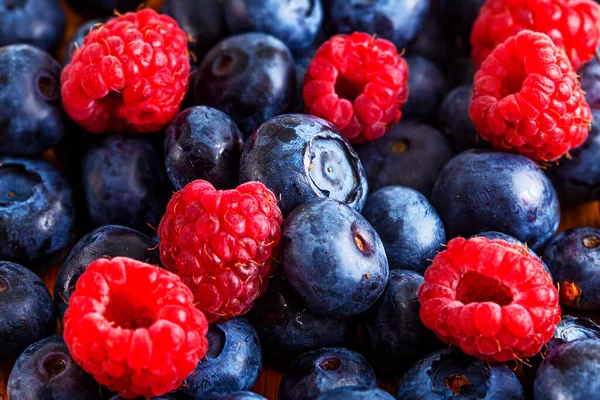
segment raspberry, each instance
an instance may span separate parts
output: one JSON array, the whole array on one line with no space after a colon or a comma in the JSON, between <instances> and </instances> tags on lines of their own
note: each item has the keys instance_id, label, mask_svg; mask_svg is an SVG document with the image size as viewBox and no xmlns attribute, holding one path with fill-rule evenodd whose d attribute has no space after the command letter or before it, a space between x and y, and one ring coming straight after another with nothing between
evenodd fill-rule
<instances>
[{"instance_id":1,"label":"raspberry","mask_svg":"<svg viewBox=\"0 0 600 400\"><path fill-rule=\"evenodd\" d=\"M150 132L159 130L175 116L187 91L190 68L186 35L172 18L149 9L144 9L134 13L129 13L110 20L98 29L91 31L85 39L82 47L76 50L71 61L64 69L61 75L63 107L73 120L90 132L97 133L116 131Z\"/></svg>"},{"instance_id":2,"label":"raspberry","mask_svg":"<svg viewBox=\"0 0 600 400\"><path fill-rule=\"evenodd\" d=\"M303 98L310 113L327 120L334 124L351 143L359 143L376 140L384 135L390 125L400 121L402 114L400 109L408 97L408 66L405 60L399 55L395 46L387 40L377 39L366 33L355 32L350 35L336 35L322 45L317 51L307 70L303 92Z\"/></svg>"},{"instance_id":3,"label":"raspberry","mask_svg":"<svg viewBox=\"0 0 600 400\"><path fill-rule=\"evenodd\" d=\"M496 47L481 66L474 79L473 93L469 111L470 116L479 134L497 149L514 151L525 155L534 160L547 162L556 160L570 150L582 144L587 137L590 123L592 119L590 110L576 75L563 52L558 49L547 35L530 31L522 31Z\"/></svg>"},{"instance_id":4,"label":"raspberry","mask_svg":"<svg viewBox=\"0 0 600 400\"><path fill-rule=\"evenodd\" d=\"M208 324L204 315L194 307L192 293L175 274L129 258L120 257L112 259L98 259L91 264L78 280L64 318L64 339L74 360L79 364L101 384L127 398L159 396L180 386L183 380L192 373L208 347L206 336Z\"/></svg>"},{"instance_id":5,"label":"raspberry","mask_svg":"<svg viewBox=\"0 0 600 400\"><path fill-rule=\"evenodd\" d=\"M257 297L263 294L267 286L267 279L272 269L272 257L276 256L281 234L282 215L274 195L262 183L256 182L245 183L232 190L218 191L207 181L196 180L174 194L159 225L161 261L166 268L178 274L194 293L196 306L204 312L210 322L223 321L248 312Z\"/></svg>"},{"instance_id":6,"label":"raspberry","mask_svg":"<svg viewBox=\"0 0 600 400\"><path fill-rule=\"evenodd\" d=\"M459 237L449 242L446 250L436 256L424 276L425 281L420 288L418 296L421 306L420 314L424 325L435 332L440 339L459 347L466 353L490 362L501 362L535 355L554 334L555 326L560 320L560 309L557 291L549 274L539 259L529 253L526 247L500 240L491 240L480 236L468 240Z\"/></svg>"},{"instance_id":7,"label":"raspberry","mask_svg":"<svg viewBox=\"0 0 600 400\"><path fill-rule=\"evenodd\" d=\"M517 33L524 30L530 30L547 34L560 49L564 50L571 62L574 69L578 70L582 64L588 61L594 56L600 40L600 6L592 0L487 0L482 8L471 33L472 55L475 65L479 67L496 46Z\"/></svg>"}]
</instances>

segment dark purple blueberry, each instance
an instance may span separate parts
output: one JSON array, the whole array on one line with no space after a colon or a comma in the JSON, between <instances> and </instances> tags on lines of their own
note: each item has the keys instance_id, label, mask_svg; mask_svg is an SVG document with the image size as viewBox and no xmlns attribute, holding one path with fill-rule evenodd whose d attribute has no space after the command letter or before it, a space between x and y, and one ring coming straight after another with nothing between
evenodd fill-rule
<instances>
[{"instance_id":1,"label":"dark purple blueberry","mask_svg":"<svg viewBox=\"0 0 600 400\"><path fill-rule=\"evenodd\" d=\"M433 61L418 55L405 57L410 71L408 84L410 89L408 100L402 108L403 117L418 119L424 121L431 121L435 119L440 105L447 91L447 87L444 75Z\"/></svg>"},{"instance_id":2,"label":"dark purple blueberry","mask_svg":"<svg viewBox=\"0 0 600 400\"><path fill-rule=\"evenodd\" d=\"M316 400L394 400L394 397L390 394L380 389L361 386L357 386L353 387L342 387L322 393Z\"/></svg>"},{"instance_id":3,"label":"dark purple blueberry","mask_svg":"<svg viewBox=\"0 0 600 400\"><path fill-rule=\"evenodd\" d=\"M20 265L0 260L0 363L4 364L14 360L30 345L53 334L56 328L55 307L49 292L40 278L31 271ZM19 397L10 397L16 399L22 399Z\"/></svg>"},{"instance_id":4,"label":"dark purple blueberry","mask_svg":"<svg viewBox=\"0 0 600 400\"><path fill-rule=\"evenodd\" d=\"M240 182L260 181L273 191L279 200L279 205L285 217L299 205L320 198L329 198L340 201L360 212L367 198L368 186L363 167L356 153L335 127L327 121L313 116L297 114L289 114L273 118L262 124L246 142L240 165Z\"/></svg>"},{"instance_id":5,"label":"dark purple blueberry","mask_svg":"<svg viewBox=\"0 0 600 400\"><path fill-rule=\"evenodd\" d=\"M235 123L225 113L213 108L201 106L196 106L182 111L168 124L165 135L165 161L167 173L176 190L180 190L193 180L202 179L208 181L218 189L228 189L235 188L238 184L239 162L243 148L243 136Z\"/></svg>"},{"instance_id":6,"label":"dark purple blueberry","mask_svg":"<svg viewBox=\"0 0 600 400\"><path fill-rule=\"evenodd\" d=\"M304 354L295 359L285 372L279 388L279 400L315 400L323 393L337 388L351 386L360 386L368 388L377 388L377 382L375 374L365 358L359 354L350 350L342 348L322 348Z\"/></svg>"},{"instance_id":7,"label":"dark purple blueberry","mask_svg":"<svg viewBox=\"0 0 600 400\"><path fill-rule=\"evenodd\" d=\"M528 158L520 155L488 150L468 150L454 157L444 168L437 179L431 197L432 204L442 218L448 239L460 236L469 236L486 231L497 231L508 234L525 243L534 250L541 248L557 231L560 219L560 211L558 197L554 188L539 166Z\"/></svg>"},{"instance_id":8,"label":"dark purple blueberry","mask_svg":"<svg viewBox=\"0 0 600 400\"><path fill-rule=\"evenodd\" d=\"M600 326L599 326L591 320L587 318L578 318L567 315L563 315L560 322L556 325L556 330L552 339L547 344L547 349L546 354L553 350L561 344L581 339L591 339L600 340Z\"/></svg>"},{"instance_id":9,"label":"dark purple blueberry","mask_svg":"<svg viewBox=\"0 0 600 400\"><path fill-rule=\"evenodd\" d=\"M106 16L113 16L115 11L115 10L123 14L130 11L135 11L140 4L139 0L65 0L68 5L76 12L90 18L96 18Z\"/></svg>"},{"instance_id":10,"label":"dark purple blueberry","mask_svg":"<svg viewBox=\"0 0 600 400\"><path fill-rule=\"evenodd\" d=\"M77 29L73 35L67 42L64 54L63 63L65 65L69 64L72 56L76 49L82 46L85 38L92 30L100 28L104 22L106 22L107 18L98 18L86 22Z\"/></svg>"},{"instance_id":11,"label":"dark purple blueberry","mask_svg":"<svg viewBox=\"0 0 600 400\"><path fill-rule=\"evenodd\" d=\"M248 135L265 121L288 110L293 105L296 87L294 60L286 45L275 37L261 33L247 33L230 37L218 43L206 56L199 70L195 86L195 104L211 106L228 114L238 125L244 134Z\"/></svg>"},{"instance_id":12,"label":"dark purple blueberry","mask_svg":"<svg viewBox=\"0 0 600 400\"><path fill-rule=\"evenodd\" d=\"M581 87L585 94L587 102L592 109L600 109L600 64L594 57L590 62L584 65L580 73L581 77Z\"/></svg>"},{"instance_id":13,"label":"dark purple blueberry","mask_svg":"<svg viewBox=\"0 0 600 400\"><path fill-rule=\"evenodd\" d=\"M255 393L247 391L239 391L241 392L237 392L231 393L219 398L219 400L267 400L266 398Z\"/></svg>"}]
</instances>

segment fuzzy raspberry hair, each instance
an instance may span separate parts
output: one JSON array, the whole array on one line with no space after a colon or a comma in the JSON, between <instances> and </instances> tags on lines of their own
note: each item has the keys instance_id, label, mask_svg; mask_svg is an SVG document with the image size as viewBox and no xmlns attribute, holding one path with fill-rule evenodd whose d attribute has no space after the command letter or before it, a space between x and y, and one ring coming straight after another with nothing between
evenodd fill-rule
<instances>
[{"instance_id":1,"label":"fuzzy raspberry hair","mask_svg":"<svg viewBox=\"0 0 600 400\"><path fill-rule=\"evenodd\" d=\"M83 46L76 50L71 61L64 69L61 77L63 106L71 118L89 132L96 133L115 131L149 132L159 130L174 118L187 91L190 68L186 35L172 18L157 13L151 9L144 9L134 13L129 13L110 20L98 29L92 30L84 41Z\"/></svg>"}]
</instances>

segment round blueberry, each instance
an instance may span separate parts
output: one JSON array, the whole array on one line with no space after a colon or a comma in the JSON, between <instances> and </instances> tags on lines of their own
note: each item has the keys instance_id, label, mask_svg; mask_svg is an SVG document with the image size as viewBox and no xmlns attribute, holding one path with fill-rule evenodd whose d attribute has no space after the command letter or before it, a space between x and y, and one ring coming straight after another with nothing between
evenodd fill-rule
<instances>
[{"instance_id":1,"label":"round blueberry","mask_svg":"<svg viewBox=\"0 0 600 400\"><path fill-rule=\"evenodd\" d=\"M455 348L434 352L423 359L410 368L400 380L396 395L396 399L426 399L430 400L459 398L463 399L484 399L521 400L525 398L522 386L515 374L506 366L502 364L489 364L467 355Z\"/></svg>"},{"instance_id":2,"label":"round blueberry","mask_svg":"<svg viewBox=\"0 0 600 400\"><path fill-rule=\"evenodd\" d=\"M599 326L591 320L587 318L578 318L567 315L563 315L560 322L556 325L556 330L552 339L548 344L554 342L563 343L570 342L581 339L591 339L600 340L600 326Z\"/></svg>"},{"instance_id":3,"label":"round blueberry","mask_svg":"<svg viewBox=\"0 0 600 400\"><path fill-rule=\"evenodd\" d=\"M560 219L560 212L558 198L555 190L539 166L528 158L520 155L487 150L468 150L453 158L444 168L436 180L431 199L433 205L442 218L448 239L460 236L469 236L486 231L497 231L511 235L536 250L543 246L557 231Z\"/></svg>"},{"instance_id":4,"label":"round blueberry","mask_svg":"<svg viewBox=\"0 0 600 400\"><path fill-rule=\"evenodd\" d=\"M74 11L87 17L94 18L114 15L115 11L123 14L130 11L135 11L140 4L139 0L65 0L66 2Z\"/></svg>"},{"instance_id":5,"label":"round blueberry","mask_svg":"<svg viewBox=\"0 0 600 400\"><path fill-rule=\"evenodd\" d=\"M66 65L70 63L72 56L76 49L82 46L85 38L92 30L100 28L107 18L100 18L87 21L76 30L72 37L68 40L66 48L64 53L63 64Z\"/></svg>"},{"instance_id":6,"label":"round blueberry","mask_svg":"<svg viewBox=\"0 0 600 400\"><path fill-rule=\"evenodd\" d=\"M581 77L581 89L584 91L586 99L592 109L600 109L600 63L594 58L588 63L584 65L580 73Z\"/></svg>"},{"instance_id":7,"label":"round blueberry","mask_svg":"<svg viewBox=\"0 0 600 400\"><path fill-rule=\"evenodd\" d=\"M299 206L286 220L282 230L281 245L281 257L284 272L293 288L303 299L311 311L319 314L344 317L356 315L366 310L374 303L384 290L388 276L388 263L382 242L375 230L360 214L343 204L333 200L321 199Z\"/></svg>"},{"instance_id":8,"label":"round blueberry","mask_svg":"<svg viewBox=\"0 0 600 400\"><path fill-rule=\"evenodd\" d=\"M243 137L236 124L224 113L216 109L202 106L196 106L182 111L168 124L165 135L165 161L167 173L176 190L180 190L193 180L202 179L208 181L219 189L229 189L234 188L238 185L239 161L243 148Z\"/></svg>"},{"instance_id":9,"label":"round blueberry","mask_svg":"<svg viewBox=\"0 0 600 400\"><path fill-rule=\"evenodd\" d=\"M58 144L65 134L66 118L61 105L60 79L61 67L50 55L29 45L13 45L0 48L0 154L29 155L40 154L45 150Z\"/></svg>"},{"instance_id":10,"label":"round blueberry","mask_svg":"<svg viewBox=\"0 0 600 400\"><path fill-rule=\"evenodd\" d=\"M323 393L337 388L349 386L363 386L369 388L377 388L377 382L375 374L365 358L356 352L343 348L322 348L304 354L296 358L287 369L282 379L279 389L279 400L306 400L315 399Z\"/></svg>"},{"instance_id":11,"label":"round blueberry","mask_svg":"<svg viewBox=\"0 0 600 400\"><path fill-rule=\"evenodd\" d=\"M219 398L219 400L268 400L264 397L259 395L252 392L246 391L239 391L241 392L237 392L231 393Z\"/></svg>"},{"instance_id":12,"label":"round blueberry","mask_svg":"<svg viewBox=\"0 0 600 400\"><path fill-rule=\"evenodd\" d=\"M361 386L357 386L353 387L342 387L329 391L323 393L317 397L317 400L394 400L394 397L388 393L380 389L372 388Z\"/></svg>"},{"instance_id":13,"label":"round blueberry","mask_svg":"<svg viewBox=\"0 0 600 400\"><path fill-rule=\"evenodd\" d=\"M16 262L33 269L37 269L55 265L63 260L75 240L75 210L73 206L71 188L58 170L45 161L20 158L0 157L0 243L0 259Z\"/></svg>"},{"instance_id":14,"label":"round blueberry","mask_svg":"<svg viewBox=\"0 0 600 400\"><path fill-rule=\"evenodd\" d=\"M432 60L442 66L446 65L453 51L451 40L441 27L437 13L430 13L423 27L410 46L409 54L417 54ZM411 74L416 71L410 70Z\"/></svg>"},{"instance_id":15,"label":"round blueberry","mask_svg":"<svg viewBox=\"0 0 600 400\"><path fill-rule=\"evenodd\" d=\"M15 360L28 346L54 333L56 328L55 308L51 296L41 279L31 271L20 265L0 260L0 321L0 364ZM16 399L21 397L10 397Z\"/></svg>"},{"instance_id":16,"label":"round blueberry","mask_svg":"<svg viewBox=\"0 0 600 400\"><path fill-rule=\"evenodd\" d=\"M201 360L195 370L186 380L187 386L181 387L179 391L184 399L199 399L208 400L217 399L226 394L239 391L251 390L256 383L262 366L262 355L258 337L253 327L244 318L236 318L221 324L214 324L210 326L207 335L209 346L205 359Z\"/></svg>"},{"instance_id":17,"label":"round blueberry","mask_svg":"<svg viewBox=\"0 0 600 400\"><path fill-rule=\"evenodd\" d=\"M374 191L387 186L405 186L416 190L429 197L437 176L444 166L453 157L453 152L449 142L440 132L430 126L414 121L403 121L391 127L390 131L379 140L355 147L367 174L370 190Z\"/></svg>"},{"instance_id":18,"label":"round blueberry","mask_svg":"<svg viewBox=\"0 0 600 400\"><path fill-rule=\"evenodd\" d=\"M445 77L435 63L424 57L416 55L406 57L410 72L408 86L409 84L410 92L407 103L402 108L402 112L405 117L419 119L425 121L430 121L434 120L440 104L444 98L447 91Z\"/></svg>"},{"instance_id":19,"label":"round blueberry","mask_svg":"<svg viewBox=\"0 0 600 400\"><path fill-rule=\"evenodd\" d=\"M341 137L338 130L330 123L314 116L295 114L289 114L273 118L261 125L246 143L240 165L240 182L260 181L273 191L278 199L282 213L286 216L302 203L320 198L329 198L340 201L360 212L367 197L368 188L363 167L355 152L345 139Z\"/></svg>"},{"instance_id":20,"label":"round blueberry","mask_svg":"<svg viewBox=\"0 0 600 400\"><path fill-rule=\"evenodd\" d=\"M80 276L94 260L104 257L127 257L152 264L160 265L157 247L158 242L139 232L123 226L104 226L96 229L84 236L75 246L61 267L54 289L54 298L60 322L67 308L70 297Z\"/></svg>"},{"instance_id":21,"label":"round blueberry","mask_svg":"<svg viewBox=\"0 0 600 400\"><path fill-rule=\"evenodd\" d=\"M275 37L261 33L246 33L230 37L218 43L206 56L199 70L195 85L195 104L205 105L217 108L228 114L238 125L244 134L248 135L262 123L272 117L286 111L293 105L296 89L294 60L286 45Z\"/></svg>"}]
</instances>

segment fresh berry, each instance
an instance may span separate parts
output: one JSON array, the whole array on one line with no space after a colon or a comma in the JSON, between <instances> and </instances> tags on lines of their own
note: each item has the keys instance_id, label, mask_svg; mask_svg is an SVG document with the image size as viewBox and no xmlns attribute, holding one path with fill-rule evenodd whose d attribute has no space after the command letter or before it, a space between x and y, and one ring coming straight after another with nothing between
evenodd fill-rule
<instances>
[{"instance_id":1,"label":"fresh berry","mask_svg":"<svg viewBox=\"0 0 600 400\"><path fill-rule=\"evenodd\" d=\"M394 397L390 394L380 389L361 386L355 386L353 387L342 387L322 393L316 400L394 400Z\"/></svg>"},{"instance_id":2,"label":"fresh berry","mask_svg":"<svg viewBox=\"0 0 600 400\"><path fill-rule=\"evenodd\" d=\"M288 215L299 205L309 201L321 198L329 198L343 202L358 211L362 210L367 197L368 187L363 167L354 150L340 135L338 130L325 120L307 115L289 114L272 118L259 127L248 140L240 164L240 182L260 181L275 193L284 216Z\"/></svg>"},{"instance_id":3,"label":"fresh berry","mask_svg":"<svg viewBox=\"0 0 600 400\"><path fill-rule=\"evenodd\" d=\"M180 190L192 181L199 179L207 180L220 189L230 189L238 185L239 163L244 144L243 137L237 126L228 115L216 109L200 106L195 106L187 109L178 114L168 125L165 134L165 161L167 172L176 190Z\"/></svg>"},{"instance_id":4,"label":"fresh berry","mask_svg":"<svg viewBox=\"0 0 600 400\"><path fill-rule=\"evenodd\" d=\"M262 366L262 358L260 344L256 333L252 326L243 318L236 318L221 324L211 324L207 336L209 347L205 357L197 366L195 370L186 380L186 384L179 391L184 399L216 400L229 393L240 391L251 390L256 383Z\"/></svg>"},{"instance_id":5,"label":"fresh berry","mask_svg":"<svg viewBox=\"0 0 600 400\"><path fill-rule=\"evenodd\" d=\"M134 13L130 13L111 19L99 29L92 31L85 39L83 45L73 53L71 61L63 70L61 79L62 102L65 110L73 120L90 132L99 133L115 131L151 132L161 130L176 114L187 91L190 68L186 35L172 18L149 9L143 9Z\"/></svg>"},{"instance_id":6,"label":"fresh berry","mask_svg":"<svg viewBox=\"0 0 600 400\"><path fill-rule=\"evenodd\" d=\"M100 227L90 232L78 241L61 267L54 288L54 296L58 317L61 322L66 311L72 294L79 278L93 261L105 257L126 257L157 266L160 262L158 247L158 241L154 241L144 234L127 227L113 225Z\"/></svg>"},{"instance_id":7,"label":"fresh berry","mask_svg":"<svg viewBox=\"0 0 600 400\"><path fill-rule=\"evenodd\" d=\"M309 65L304 84L303 97L309 113L325 119L333 123L347 139L354 143L359 143L376 140L384 135L391 125L399 121L402 116L400 109L408 99L408 65L391 42L383 39L376 39L367 33L355 32L349 35L336 35L322 45Z\"/></svg>"},{"instance_id":8,"label":"fresh berry","mask_svg":"<svg viewBox=\"0 0 600 400\"><path fill-rule=\"evenodd\" d=\"M300 206L286 219L282 235L281 259L285 275L294 289L306 303L307 307L313 312L324 315L344 317L356 315L366 310L374 303L384 290L388 277L388 263L382 242L375 230L360 214L340 202L327 199L320 199Z\"/></svg>"},{"instance_id":9,"label":"fresh berry","mask_svg":"<svg viewBox=\"0 0 600 400\"><path fill-rule=\"evenodd\" d=\"M582 144L587 137L592 116L576 75L565 56L545 34L528 31L522 31L499 45L491 52L475 76L472 99L469 111L472 120L479 134L496 148L521 153L537 161L548 162L557 160L570 150Z\"/></svg>"},{"instance_id":10,"label":"fresh berry","mask_svg":"<svg viewBox=\"0 0 600 400\"><path fill-rule=\"evenodd\" d=\"M226 395L219 398L218 400L267 400L266 398L255 393L247 391L242 391L238 392L230 393Z\"/></svg>"},{"instance_id":11,"label":"fresh berry","mask_svg":"<svg viewBox=\"0 0 600 400\"><path fill-rule=\"evenodd\" d=\"M424 121L433 121L437 112L439 107L447 91L446 82L445 78L442 72L434 62L424 57L416 55L406 57L406 61L410 72L408 83L410 94L407 101L402 110L405 118L412 118Z\"/></svg>"},{"instance_id":12,"label":"fresh berry","mask_svg":"<svg viewBox=\"0 0 600 400\"><path fill-rule=\"evenodd\" d=\"M89 20L78 28L73 35L67 42L64 54L63 63L65 65L69 64L71 60L73 53L80 47L82 47L85 38L91 31L95 29L99 29L109 18L99 18L97 19Z\"/></svg>"},{"instance_id":13,"label":"fresh berry","mask_svg":"<svg viewBox=\"0 0 600 400\"><path fill-rule=\"evenodd\" d=\"M264 185L258 182L247 182L232 190L218 191L207 181L198 180L189 184L182 190L174 194L169 203L159 227L161 260L166 268L178 274L193 292L196 306L206 314L209 322L224 321L247 312L255 301L266 289L272 269L273 257L277 254L281 231L282 216L275 197Z\"/></svg>"},{"instance_id":14,"label":"fresh berry","mask_svg":"<svg viewBox=\"0 0 600 400\"><path fill-rule=\"evenodd\" d=\"M337 388L351 386L358 386L370 388L377 388L377 382L375 374L365 358L356 352L343 348L321 348L304 354L295 359L287 369L282 379L278 394L279 400L299 400L316 399L320 394Z\"/></svg>"},{"instance_id":15,"label":"fresh berry","mask_svg":"<svg viewBox=\"0 0 600 400\"><path fill-rule=\"evenodd\" d=\"M203 314L194 307L192 293L176 275L153 266L128 258L117 257L113 259L100 259L93 262L81 276L71 297L64 318L64 337L73 359L99 382L126 398L159 396L177 388L193 370L206 351L207 347L206 335L208 324Z\"/></svg>"},{"instance_id":16,"label":"fresh berry","mask_svg":"<svg viewBox=\"0 0 600 400\"><path fill-rule=\"evenodd\" d=\"M213 107L225 112L234 120L245 135L249 135L265 121L270 118L288 111L293 104L296 86L295 77L294 60L287 46L281 41L273 36L261 33L246 33L229 37L218 43L205 57L199 70L194 89L195 97L195 104Z\"/></svg>"},{"instance_id":17,"label":"fresh berry","mask_svg":"<svg viewBox=\"0 0 600 400\"><path fill-rule=\"evenodd\" d=\"M439 254L425 273L425 282L419 290L420 314L424 325L433 330L441 340L459 346L464 352L489 362L500 362L532 356L538 353L546 342L552 338L561 313L558 301L558 294L550 276L539 259L528 253L523 247L498 240L477 237L472 239L457 238L450 241L445 251Z\"/></svg>"},{"instance_id":18,"label":"fresh berry","mask_svg":"<svg viewBox=\"0 0 600 400\"><path fill-rule=\"evenodd\" d=\"M599 326L591 320L586 318L576 318L565 314L561 319L560 323L556 326L556 331L552 339L548 344L550 348L548 352L559 346L561 344L581 339L591 339L600 340L600 326Z\"/></svg>"},{"instance_id":19,"label":"fresh berry","mask_svg":"<svg viewBox=\"0 0 600 400\"><path fill-rule=\"evenodd\" d=\"M113 15L115 11L124 13L130 11L135 11L140 4L139 0L64 0L75 11L87 17L94 18Z\"/></svg>"},{"instance_id":20,"label":"fresh berry","mask_svg":"<svg viewBox=\"0 0 600 400\"><path fill-rule=\"evenodd\" d=\"M501 44L508 38L525 30L540 32L549 36L559 49L563 50L573 66L574 70L578 70L582 64L592 59L600 42L600 5L591 0L539 0L525 1L503 0L487 0L481 9L478 17L473 26L471 37L471 43L473 47L472 56L476 66L480 66L497 45ZM544 58L540 57L533 63L538 63ZM531 48L534 52L539 50Z\"/></svg>"},{"instance_id":21,"label":"fresh berry","mask_svg":"<svg viewBox=\"0 0 600 400\"><path fill-rule=\"evenodd\" d=\"M581 87L585 95L587 102L592 109L600 109L600 63L594 58L588 63L584 65L580 72L581 80Z\"/></svg>"},{"instance_id":22,"label":"fresh berry","mask_svg":"<svg viewBox=\"0 0 600 400\"><path fill-rule=\"evenodd\" d=\"M444 168L438 177L431 198L432 204L441 217L448 237L469 236L491 230L511 235L536 250L542 247L557 231L560 219L560 211L557 195L552 185L539 166L525 157L519 155L487 150L468 150L453 158Z\"/></svg>"}]
</instances>

